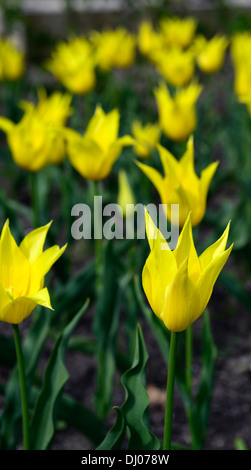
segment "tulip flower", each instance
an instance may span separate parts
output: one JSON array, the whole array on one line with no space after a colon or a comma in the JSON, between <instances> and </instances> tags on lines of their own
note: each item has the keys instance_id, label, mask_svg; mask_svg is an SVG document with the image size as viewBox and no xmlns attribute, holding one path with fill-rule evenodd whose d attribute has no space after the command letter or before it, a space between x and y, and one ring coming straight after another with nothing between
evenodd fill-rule
<instances>
[{"instance_id":1,"label":"tulip flower","mask_svg":"<svg viewBox=\"0 0 251 470\"><path fill-rule=\"evenodd\" d=\"M0 291L1 299L0 320L12 324L19 324L32 313L37 304L52 310L48 289L44 287L44 277L50 269L52 265L56 262L66 249L66 245L60 248L56 245L43 251L45 240L51 223L32 231L25 236L18 247L11 233L9 226L9 222L7 219L1 233L0 244L0 258L1 262L0 277Z\"/></svg>"},{"instance_id":2,"label":"tulip flower","mask_svg":"<svg viewBox=\"0 0 251 470\"><path fill-rule=\"evenodd\" d=\"M62 93L57 91L48 96L44 88L40 88L38 91L38 103L36 104L24 100L21 102L21 106L24 111L36 110L37 115L43 120L49 123L61 126L65 125L68 117L72 114L72 110L71 106L72 96L68 93Z\"/></svg>"},{"instance_id":3,"label":"tulip flower","mask_svg":"<svg viewBox=\"0 0 251 470\"><path fill-rule=\"evenodd\" d=\"M182 48L178 47L173 47L166 50L158 51L152 54L153 59L156 67L158 71L165 79L169 84L175 87L182 87L186 85L193 77L195 69L195 61L194 52L190 49L183 50Z\"/></svg>"},{"instance_id":4,"label":"tulip flower","mask_svg":"<svg viewBox=\"0 0 251 470\"><path fill-rule=\"evenodd\" d=\"M138 48L141 54L145 56L150 60L156 51L162 50L163 46L163 39L162 35L154 30L151 21L142 21L139 27L137 38L137 42Z\"/></svg>"},{"instance_id":5,"label":"tulip flower","mask_svg":"<svg viewBox=\"0 0 251 470\"><path fill-rule=\"evenodd\" d=\"M113 165L119 156L124 146L131 145L135 142L132 137L126 136L119 138L118 136L120 115L117 108L106 114L100 106L97 106L94 114L89 123L83 136L74 130L69 128L66 134L68 151L69 158L73 167L86 179L96 181L106 178L111 171Z\"/></svg>"},{"instance_id":6,"label":"tulip flower","mask_svg":"<svg viewBox=\"0 0 251 470\"><path fill-rule=\"evenodd\" d=\"M143 288L152 310L171 332L180 332L186 329L202 315L211 297L214 285L230 254L233 246L225 250L229 232L229 224L220 238L198 257L193 241L191 215L189 214L180 235L176 248L172 252L161 233L154 224L148 213L146 211L146 225L147 235L151 251L143 268L142 277Z\"/></svg>"},{"instance_id":7,"label":"tulip flower","mask_svg":"<svg viewBox=\"0 0 251 470\"><path fill-rule=\"evenodd\" d=\"M251 36L250 32L240 32L242 33L237 33L232 37L231 42L230 48L232 61L234 66L234 90L239 99L251 94L251 63L250 54L251 40Z\"/></svg>"},{"instance_id":8,"label":"tulip flower","mask_svg":"<svg viewBox=\"0 0 251 470\"><path fill-rule=\"evenodd\" d=\"M50 59L45 63L46 67L67 90L74 94L81 95L87 94L95 88L96 83L95 64L93 52L93 48L86 38L79 37L69 38L68 42L62 42L58 43Z\"/></svg>"},{"instance_id":9,"label":"tulip flower","mask_svg":"<svg viewBox=\"0 0 251 470\"><path fill-rule=\"evenodd\" d=\"M24 53L17 48L14 44L12 44L11 40L5 39L0 39L0 79L1 81L5 80L16 81L20 79L23 75L25 70L25 66Z\"/></svg>"},{"instance_id":10,"label":"tulip flower","mask_svg":"<svg viewBox=\"0 0 251 470\"><path fill-rule=\"evenodd\" d=\"M195 34L197 26L197 22L194 18L190 17L184 18L184 19L176 17L166 17L161 20L159 26L160 26L160 30L162 34L166 45L170 47L174 46L178 46L184 48L188 47L191 43Z\"/></svg>"},{"instance_id":11,"label":"tulip flower","mask_svg":"<svg viewBox=\"0 0 251 470\"><path fill-rule=\"evenodd\" d=\"M208 41L204 36L200 35L195 39L194 45L194 49L196 54L196 60L199 67L204 73L209 74L214 73L218 71L222 68L225 56L225 53L228 46L228 39L224 36L217 35Z\"/></svg>"},{"instance_id":12,"label":"tulip flower","mask_svg":"<svg viewBox=\"0 0 251 470\"><path fill-rule=\"evenodd\" d=\"M154 92L157 103L159 118L159 123L162 130L165 135L172 140L177 141L182 141L187 139L194 131L197 124L196 107L196 103L202 91L202 86L194 82L193 82L185 88L179 89L172 97L165 83L160 84L159 88L155 89Z\"/></svg>"},{"instance_id":13,"label":"tulip flower","mask_svg":"<svg viewBox=\"0 0 251 470\"><path fill-rule=\"evenodd\" d=\"M151 155L153 150L159 142L160 138L161 132L160 128L158 124L154 124L148 123L144 126L140 121L136 120L132 124L132 134L135 139L134 152L141 158L149 158Z\"/></svg>"},{"instance_id":14,"label":"tulip flower","mask_svg":"<svg viewBox=\"0 0 251 470\"><path fill-rule=\"evenodd\" d=\"M0 127L7 135L7 141L12 154L13 159L16 164L22 168L31 172L35 172L39 171L49 164L56 164L61 162L65 157L65 143L63 137L63 129L56 125L50 124L46 122L33 109L27 111L17 124L6 118L0 117Z\"/></svg>"},{"instance_id":15,"label":"tulip flower","mask_svg":"<svg viewBox=\"0 0 251 470\"><path fill-rule=\"evenodd\" d=\"M130 67L134 63L136 55L136 39L134 35L128 32L125 28L120 27L114 30L107 30L100 32L95 31L91 33L90 38L91 43L94 45L95 51L95 59L98 67L104 71L110 71L113 67L124 68Z\"/></svg>"},{"instance_id":16,"label":"tulip flower","mask_svg":"<svg viewBox=\"0 0 251 470\"><path fill-rule=\"evenodd\" d=\"M206 209L207 196L210 183L218 166L218 162L214 162L201 172L200 178L196 175L194 167L194 150L193 137L191 136L188 141L186 151L180 160L176 160L174 156L166 149L162 146L158 144L158 148L164 171L164 176L155 169L138 161L137 164L139 167L153 183L157 190L160 196L162 204L166 206L166 215L169 221L171 221L171 204L179 204L179 225L183 226L190 212L191 212L191 222L193 226L198 225L204 216Z\"/></svg>"}]
</instances>

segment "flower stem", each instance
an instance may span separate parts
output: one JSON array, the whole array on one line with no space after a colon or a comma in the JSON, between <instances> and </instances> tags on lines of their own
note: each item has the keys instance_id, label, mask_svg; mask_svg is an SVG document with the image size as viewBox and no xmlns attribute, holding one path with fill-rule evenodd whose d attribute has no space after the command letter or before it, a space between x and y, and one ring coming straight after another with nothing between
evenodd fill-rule
<instances>
[{"instance_id":1,"label":"flower stem","mask_svg":"<svg viewBox=\"0 0 251 470\"><path fill-rule=\"evenodd\" d=\"M173 401L174 393L175 373L176 354L177 344L177 333L171 331L171 338L169 355L168 376L167 380L166 401L165 416L164 431L163 446L163 450L170 450L171 444L172 421L173 411Z\"/></svg>"},{"instance_id":2,"label":"flower stem","mask_svg":"<svg viewBox=\"0 0 251 470\"><path fill-rule=\"evenodd\" d=\"M39 223L39 204L38 200L37 183L37 176L35 172L30 172L30 179L31 199L32 208L33 224L33 228L35 229L38 227Z\"/></svg>"},{"instance_id":3,"label":"flower stem","mask_svg":"<svg viewBox=\"0 0 251 470\"><path fill-rule=\"evenodd\" d=\"M16 351L17 360L18 366L21 395L22 408L23 426L23 446L24 450L29 450L29 421L28 404L27 387L25 373L24 359L23 354L20 335L19 328L17 324L12 324Z\"/></svg>"},{"instance_id":4,"label":"flower stem","mask_svg":"<svg viewBox=\"0 0 251 470\"><path fill-rule=\"evenodd\" d=\"M96 289L98 294L101 282L102 264L102 245L100 236L101 232L100 215L100 209L101 209L98 204L96 207L94 202L94 225L95 229L94 234L95 252L96 262ZM100 196L99 188L98 183L99 182L95 181L93 183L93 191L94 197L96 197Z\"/></svg>"},{"instance_id":5,"label":"flower stem","mask_svg":"<svg viewBox=\"0 0 251 470\"><path fill-rule=\"evenodd\" d=\"M191 394L192 382L192 344L193 340L192 329L192 325L191 325L187 328L186 333L186 377L187 391L190 397Z\"/></svg>"}]
</instances>

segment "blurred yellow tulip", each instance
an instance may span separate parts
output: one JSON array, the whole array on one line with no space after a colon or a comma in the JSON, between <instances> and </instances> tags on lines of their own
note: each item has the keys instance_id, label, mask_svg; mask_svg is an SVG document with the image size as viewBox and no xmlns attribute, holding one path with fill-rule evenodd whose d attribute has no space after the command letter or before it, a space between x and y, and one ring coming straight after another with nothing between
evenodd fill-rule
<instances>
[{"instance_id":1,"label":"blurred yellow tulip","mask_svg":"<svg viewBox=\"0 0 251 470\"><path fill-rule=\"evenodd\" d=\"M8 39L0 39L0 81L6 80L15 81L19 80L24 75L25 69L25 65L24 52L20 50Z\"/></svg>"},{"instance_id":2,"label":"blurred yellow tulip","mask_svg":"<svg viewBox=\"0 0 251 470\"><path fill-rule=\"evenodd\" d=\"M18 246L10 231L9 225L9 221L7 220L1 232L0 245L0 293L1 299L0 320L12 324L18 324L28 317L37 305L52 309L48 289L44 287L44 277L50 269L52 265L56 262L66 249L66 245L60 248L56 245L43 251L45 240L51 223L41 227L29 233Z\"/></svg>"},{"instance_id":3,"label":"blurred yellow tulip","mask_svg":"<svg viewBox=\"0 0 251 470\"><path fill-rule=\"evenodd\" d=\"M238 98L241 99L246 96L251 94L251 60L250 56L251 40L251 33L247 31L234 34L231 40L230 46L231 56L234 68L234 90Z\"/></svg>"},{"instance_id":4,"label":"blurred yellow tulip","mask_svg":"<svg viewBox=\"0 0 251 470\"><path fill-rule=\"evenodd\" d=\"M64 139L63 128L47 123L38 116L35 110L29 110L24 115L20 121L16 124L4 117L0 117L0 127L7 135L7 142L12 154L13 159L18 166L29 171L34 172L38 171L50 164L59 164L65 157L65 143Z\"/></svg>"},{"instance_id":5,"label":"blurred yellow tulip","mask_svg":"<svg viewBox=\"0 0 251 470\"><path fill-rule=\"evenodd\" d=\"M81 95L87 94L95 88L96 82L95 66L96 66L94 59L93 47L87 39L83 37L75 37L70 39L66 42L59 42L54 50L50 59L45 63L46 67L67 90L74 94Z\"/></svg>"},{"instance_id":6,"label":"blurred yellow tulip","mask_svg":"<svg viewBox=\"0 0 251 470\"><path fill-rule=\"evenodd\" d=\"M193 226L198 225L203 218L206 210L207 197L210 184L218 165L218 162L214 162L201 172L200 179L195 172L194 165L194 150L193 137L191 136L188 141L186 151L180 160L176 160L174 156L166 149L162 146L158 144L158 148L164 172L163 177L156 169L142 163L136 162L139 167L153 183L159 193L162 204L166 205L166 215L169 221L171 221L171 204L179 204L179 225L183 226L189 213L191 212L191 221Z\"/></svg>"},{"instance_id":7,"label":"blurred yellow tulip","mask_svg":"<svg viewBox=\"0 0 251 470\"><path fill-rule=\"evenodd\" d=\"M105 71L110 71L113 67L124 68L130 67L134 63L136 55L136 39L135 35L128 32L125 28L120 27L114 30L109 29L101 32L93 31L90 36L90 40L95 49L95 59L98 67Z\"/></svg>"},{"instance_id":8,"label":"blurred yellow tulip","mask_svg":"<svg viewBox=\"0 0 251 470\"><path fill-rule=\"evenodd\" d=\"M141 158L147 158L151 157L153 150L159 142L160 138L161 132L160 128L158 124L154 124L148 123L144 126L140 121L136 120L132 124L132 134L135 139L134 152Z\"/></svg>"},{"instance_id":9,"label":"blurred yellow tulip","mask_svg":"<svg viewBox=\"0 0 251 470\"><path fill-rule=\"evenodd\" d=\"M131 145L135 142L131 136L118 137L120 116L118 110L114 109L106 115L101 106L97 106L95 112L88 125L84 135L82 136L73 129L68 129L66 133L68 152L69 158L73 167L86 179L95 181L103 179L107 177L111 170L113 165L119 156L124 146Z\"/></svg>"},{"instance_id":10,"label":"blurred yellow tulip","mask_svg":"<svg viewBox=\"0 0 251 470\"><path fill-rule=\"evenodd\" d=\"M127 217L134 213L135 198L130 184L128 180L128 178L127 174L125 170L121 170L119 171L118 180L118 198L117 202L121 209L121 214L122 212L123 217Z\"/></svg>"},{"instance_id":11,"label":"blurred yellow tulip","mask_svg":"<svg viewBox=\"0 0 251 470\"><path fill-rule=\"evenodd\" d=\"M40 88L38 91L38 102L36 105L28 101L23 100L21 103L21 107L26 111L31 110L36 110L37 115L46 122L53 124L62 126L66 124L67 118L72 114L72 110L71 106L72 96L68 93L63 93L56 91L49 96L44 88Z\"/></svg>"},{"instance_id":12,"label":"blurred yellow tulip","mask_svg":"<svg viewBox=\"0 0 251 470\"><path fill-rule=\"evenodd\" d=\"M193 77L195 69L195 57L192 49L188 49L184 50L179 47L173 47L166 50L158 51L152 54L152 57L158 71L165 79L169 84L175 87L182 87L186 85Z\"/></svg>"},{"instance_id":13,"label":"blurred yellow tulip","mask_svg":"<svg viewBox=\"0 0 251 470\"><path fill-rule=\"evenodd\" d=\"M151 22L146 20L140 23L137 35L137 45L139 50L141 54L145 56L151 60L154 58L154 54L158 51L162 50L163 44L163 38L161 34L155 31Z\"/></svg>"},{"instance_id":14,"label":"blurred yellow tulip","mask_svg":"<svg viewBox=\"0 0 251 470\"><path fill-rule=\"evenodd\" d=\"M189 46L193 39L197 26L197 19L190 17L185 18L173 17L166 17L161 20L159 24L160 30L163 36L164 41L167 46L177 46L185 48Z\"/></svg>"},{"instance_id":15,"label":"blurred yellow tulip","mask_svg":"<svg viewBox=\"0 0 251 470\"><path fill-rule=\"evenodd\" d=\"M161 83L158 88L154 90L155 97L157 102L159 117L159 123L162 130L165 135L172 140L177 141L182 141L187 139L194 131L197 125L196 107L196 103L202 91L202 86L195 82L191 82L187 87L177 90L172 97L165 83Z\"/></svg>"},{"instance_id":16,"label":"blurred yellow tulip","mask_svg":"<svg viewBox=\"0 0 251 470\"><path fill-rule=\"evenodd\" d=\"M218 71L222 68L224 61L226 50L229 43L228 39L224 36L216 35L208 41L204 36L200 35L195 38L193 47L196 55L196 59L198 66L204 73L209 74L214 73Z\"/></svg>"},{"instance_id":17,"label":"blurred yellow tulip","mask_svg":"<svg viewBox=\"0 0 251 470\"><path fill-rule=\"evenodd\" d=\"M176 248L172 252L165 239L146 211L146 230L150 248L150 253L143 268L142 277L143 288L149 303L153 311L171 332L179 332L186 329L202 315L210 300L215 283L219 275L228 259L232 249L233 244L226 250L229 231L229 223L223 234L215 243L210 246L198 257L193 239L191 219L189 214L180 235Z\"/></svg>"}]
</instances>

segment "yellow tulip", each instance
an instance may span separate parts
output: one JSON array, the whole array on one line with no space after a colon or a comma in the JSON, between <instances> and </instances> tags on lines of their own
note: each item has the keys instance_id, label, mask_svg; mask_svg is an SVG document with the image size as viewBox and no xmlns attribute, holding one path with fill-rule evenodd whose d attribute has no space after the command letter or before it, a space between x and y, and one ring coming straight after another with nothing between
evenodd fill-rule
<instances>
[{"instance_id":1,"label":"yellow tulip","mask_svg":"<svg viewBox=\"0 0 251 470\"><path fill-rule=\"evenodd\" d=\"M156 52L162 50L163 46L163 39L162 35L155 31L154 32L153 26L151 22L145 20L140 23L137 36L137 45L139 50L141 54L147 57L148 59L152 59L152 58Z\"/></svg>"},{"instance_id":2,"label":"yellow tulip","mask_svg":"<svg viewBox=\"0 0 251 470\"><path fill-rule=\"evenodd\" d=\"M237 96L241 99L246 96L251 94L251 61L250 56L251 40L251 36L250 32L243 32L234 34L231 40L231 47L230 45L231 56L234 68L234 90Z\"/></svg>"},{"instance_id":3,"label":"yellow tulip","mask_svg":"<svg viewBox=\"0 0 251 470\"><path fill-rule=\"evenodd\" d=\"M10 40L6 39L0 39L0 80L5 80L16 81L20 79L24 75L25 67L24 52L20 51L14 44L12 44Z\"/></svg>"},{"instance_id":4,"label":"yellow tulip","mask_svg":"<svg viewBox=\"0 0 251 470\"><path fill-rule=\"evenodd\" d=\"M155 89L154 92L157 103L159 115L159 123L162 130L167 137L175 141L182 141L187 139L194 131L197 124L196 107L196 103L202 91L202 86L194 82L193 82L185 88L179 89L172 98L165 83L160 84L159 88Z\"/></svg>"},{"instance_id":5,"label":"yellow tulip","mask_svg":"<svg viewBox=\"0 0 251 470\"><path fill-rule=\"evenodd\" d=\"M11 151L14 162L23 169L36 172L42 169L47 165L60 163L65 157L65 143L63 137L63 130L57 126L47 123L37 115L36 110L28 110L17 124L6 118L0 116L0 127L7 135L7 139L8 145Z\"/></svg>"},{"instance_id":6,"label":"yellow tulip","mask_svg":"<svg viewBox=\"0 0 251 470\"><path fill-rule=\"evenodd\" d=\"M194 74L195 68L195 59L193 51L190 49L184 50L179 47L173 47L166 50L158 51L152 54L153 59L155 64L158 71L165 79L169 84L175 87L182 87L186 85L192 78Z\"/></svg>"},{"instance_id":7,"label":"yellow tulip","mask_svg":"<svg viewBox=\"0 0 251 470\"><path fill-rule=\"evenodd\" d=\"M200 35L195 39L194 46L194 51L195 49L197 63L200 69L205 73L209 74L214 73L218 71L222 68L225 56L225 53L228 46L228 39L224 36L217 35L208 41L204 36Z\"/></svg>"},{"instance_id":8,"label":"yellow tulip","mask_svg":"<svg viewBox=\"0 0 251 470\"><path fill-rule=\"evenodd\" d=\"M130 66L134 63L136 54L136 39L135 35L128 32L125 28L120 27L114 30L110 30L110 29L100 32L95 31L91 33L90 40L93 44L95 48L95 61L101 70L108 71L115 67L122 68L126 68Z\"/></svg>"},{"instance_id":9,"label":"yellow tulip","mask_svg":"<svg viewBox=\"0 0 251 470\"><path fill-rule=\"evenodd\" d=\"M125 170L121 170L119 171L118 180L119 185L118 188L118 198L117 202L121 209L121 212L124 217L129 216L134 212L134 207L129 207L133 205L135 205L135 200L133 192L130 184L128 180L127 174Z\"/></svg>"},{"instance_id":10,"label":"yellow tulip","mask_svg":"<svg viewBox=\"0 0 251 470\"><path fill-rule=\"evenodd\" d=\"M46 89L42 88L38 90L38 102L36 105L30 102L23 100L21 103L21 107L26 111L35 109L38 116L46 122L53 124L62 126L66 124L67 118L72 114L72 110L71 105L72 97L70 94L57 91L48 96L47 97Z\"/></svg>"},{"instance_id":11,"label":"yellow tulip","mask_svg":"<svg viewBox=\"0 0 251 470\"><path fill-rule=\"evenodd\" d=\"M229 232L229 224L220 238L198 257L194 244L192 230L191 218L189 214L180 235L176 248L171 251L164 237L155 225L146 211L146 230L150 248L150 253L143 268L142 277L143 288L149 303L153 311L169 330L173 332L179 332L186 329L202 315L211 297L215 283L231 252L233 244L225 251Z\"/></svg>"},{"instance_id":12,"label":"yellow tulip","mask_svg":"<svg viewBox=\"0 0 251 470\"><path fill-rule=\"evenodd\" d=\"M52 265L56 262L66 249L66 245L60 248L56 245L49 248L43 251L45 240L51 223L37 229L27 234L18 247L10 231L9 222L7 219L1 233L0 244L0 293L1 299L0 320L12 324L18 324L28 317L37 305L52 309L48 289L44 287L44 277L50 269Z\"/></svg>"},{"instance_id":13,"label":"yellow tulip","mask_svg":"<svg viewBox=\"0 0 251 470\"><path fill-rule=\"evenodd\" d=\"M92 46L86 38L78 37L69 39L67 42L62 42L58 43L50 58L45 64L47 68L67 90L74 94L84 95L88 93L94 89L96 84L95 64Z\"/></svg>"},{"instance_id":14,"label":"yellow tulip","mask_svg":"<svg viewBox=\"0 0 251 470\"><path fill-rule=\"evenodd\" d=\"M159 24L161 33L162 33L164 41L167 46L177 46L185 48L189 46L193 39L197 26L197 22L194 18L190 17L185 18L173 17L166 17L161 20Z\"/></svg>"},{"instance_id":15,"label":"yellow tulip","mask_svg":"<svg viewBox=\"0 0 251 470\"><path fill-rule=\"evenodd\" d=\"M139 162L136 162L139 167L153 183L159 193L162 204L166 205L166 215L169 221L171 221L171 204L179 204L179 225L183 226L189 213L191 212L191 221L193 226L198 225L204 216L206 209L206 205L209 186L217 168L219 162L214 162L201 172L200 179L196 174L194 168L194 152L193 137L191 136L188 141L186 151L180 160L176 160L174 156L166 149L162 146L158 144L158 148L164 171L164 177L155 169Z\"/></svg>"},{"instance_id":16,"label":"yellow tulip","mask_svg":"<svg viewBox=\"0 0 251 470\"><path fill-rule=\"evenodd\" d=\"M153 150L159 142L161 133L160 127L156 124L147 123L145 126L140 121L136 120L132 124L132 134L135 139L134 152L141 158L149 158L151 155Z\"/></svg>"},{"instance_id":17,"label":"yellow tulip","mask_svg":"<svg viewBox=\"0 0 251 470\"><path fill-rule=\"evenodd\" d=\"M82 136L73 129L68 129L66 134L68 151L69 158L73 167L86 179L96 181L106 178L111 171L113 165L119 156L124 146L131 145L135 142L130 136L118 137L120 116L118 110L114 109L106 115L101 106L97 106L95 112L88 125L84 135Z\"/></svg>"}]
</instances>

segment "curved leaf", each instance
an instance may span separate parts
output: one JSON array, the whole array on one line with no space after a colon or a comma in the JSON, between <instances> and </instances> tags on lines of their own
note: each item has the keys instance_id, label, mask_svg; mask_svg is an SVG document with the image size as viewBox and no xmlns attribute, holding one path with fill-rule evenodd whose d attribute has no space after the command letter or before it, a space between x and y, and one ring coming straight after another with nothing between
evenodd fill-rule
<instances>
[{"instance_id":1,"label":"curved leaf","mask_svg":"<svg viewBox=\"0 0 251 470\"><path fill-rule=\"evenodd\" d=\"M108 433L103 441L96 449L97 450L119 450L121 447L123 443L126 431L126 423L122 412L120 408L116 407L113 409L115 409L117 414L115 423Z\"/></svg>"},{"instance_id":2,"label":"curved leaf","mask_svg":"<svg viewBox=\"0 0 251 470\"><path fill-rule=\"evenodd\" d=\"M149 398L146 387L145 369L148 357L141 329L139 325L138 325L136 333L136 342L133 362L131 368L124 373L121 380L126 393L126 397L121 409L125 419L128 433L128 449L133 450L156 450L160 448L160 442L153 433L149 430Z\"/></svg>"},{"instance_id":3,"label":"curved leaf","mask_svg":"<svg viewBox=\"0 0 251 470\"><path fill-rule=\"evenodd\" d=\"M43 385L36 404L31 425L31 448L35 450L46 450L49 446L54 435L58 401L63 390L64 386L68 379L68 373L64 365L64 361L69 339L74 329L82 316L90 301L87 300L84 305L62 332L57 341L52 352L45 372Z\"/></svg>"}]
</instances>

